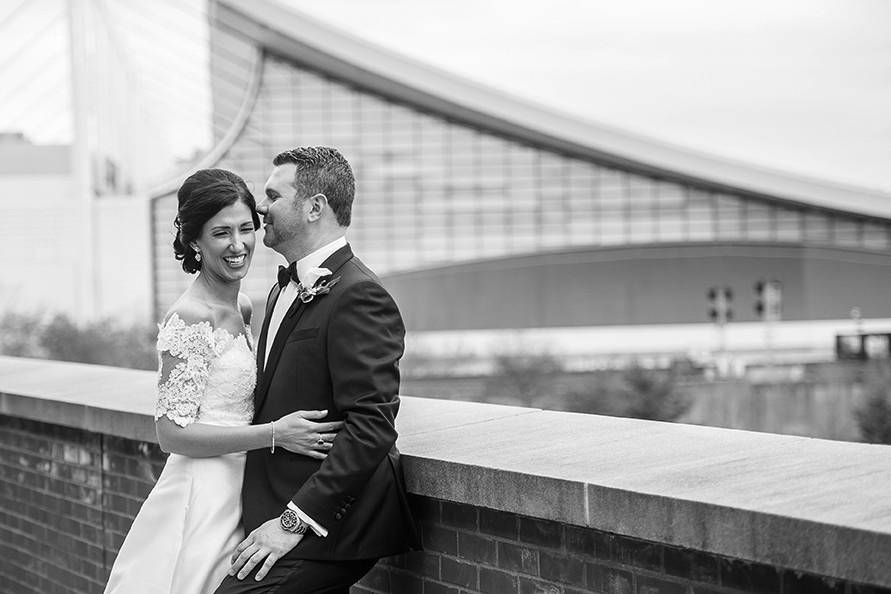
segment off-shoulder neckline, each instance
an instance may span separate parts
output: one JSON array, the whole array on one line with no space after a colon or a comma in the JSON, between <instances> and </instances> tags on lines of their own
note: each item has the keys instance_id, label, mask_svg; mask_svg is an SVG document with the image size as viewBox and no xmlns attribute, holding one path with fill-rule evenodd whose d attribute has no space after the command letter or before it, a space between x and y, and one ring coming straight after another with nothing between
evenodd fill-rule
<instances>
[{"instance_id":1,"label":"off-shoulder neckline","mask_svg":"<svg viewBox=\"0 0 891 594\"><path fill-rule=\"evenodd\" d=\"M218 333L232 341L242 338L249 344L251 343L248 333L248 326L243 324L245 332L239 333L235 335L225 328L221 327L215 329L209 320L203 320L187 324L177 312L173 311L163 322L158 324L159 330L169 327L176 319L183 328L187 328L193 326L198 326L207 328L213 337Z\"/></svg>"}]
</instances>

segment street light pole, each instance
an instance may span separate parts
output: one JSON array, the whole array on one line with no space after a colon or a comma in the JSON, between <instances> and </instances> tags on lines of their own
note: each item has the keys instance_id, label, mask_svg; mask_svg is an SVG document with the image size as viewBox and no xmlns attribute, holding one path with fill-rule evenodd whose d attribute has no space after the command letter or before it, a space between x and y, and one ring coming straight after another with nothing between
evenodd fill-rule
<instances>
[{"instance_id":1,"label":"street light pole","mask_svg":"<svg viewBox=\"0 0 891 594\"><path fill-rule=\"evenodd\" d=\"M860 308L855 306L850 311L850 315L854 323L855 331L858 335L863 335L863 327L862 312Z\"/></svg>"},{"instance_id":2,"label":"street light pole","mask_svg":"<svg viewBox=\"0 0 891 594\"><path fill-rule=\"evenodd\" d=\"M768 367L772 367L774 363L774 347L773 343L775 326L782 316L782 282L770 278L769 280L759 280L755 285L756 298L755 311L756 315L764 321L764 333Z\"/></svg>"}]
</instances>

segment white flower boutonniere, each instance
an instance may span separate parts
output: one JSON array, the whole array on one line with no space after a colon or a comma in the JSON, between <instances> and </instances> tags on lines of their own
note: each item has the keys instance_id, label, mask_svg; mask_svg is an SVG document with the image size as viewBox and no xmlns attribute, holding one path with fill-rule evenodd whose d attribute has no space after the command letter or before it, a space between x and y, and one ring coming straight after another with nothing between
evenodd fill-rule
<instances>
[{"instance_id":1,"label":"white flower boutonniere","mask_svg":"<svg viewBox=\"0 0 891 594\"><path fill-rule=\"evenodd\" d=\"M302 284L306 287L314 287L320 278L332 275L331 269L323 268L309 268L305 274L305 278Z\"/></svg>"},{"instance_id":2,"label":"white flower boutonniere","mask_svg":"<svg viewBox=\"0 0 891 594\"><path fill-rule=\"evenodd\" d=\"M300 286L298 297L302 303L309 303L317 296L325 295L338 283L341 277L337 277L330 280L320 280L327 276L331 276L332 272L325 268L314 268L307 271L307 280L309 287Z\"/></svg>"}]
</instances>

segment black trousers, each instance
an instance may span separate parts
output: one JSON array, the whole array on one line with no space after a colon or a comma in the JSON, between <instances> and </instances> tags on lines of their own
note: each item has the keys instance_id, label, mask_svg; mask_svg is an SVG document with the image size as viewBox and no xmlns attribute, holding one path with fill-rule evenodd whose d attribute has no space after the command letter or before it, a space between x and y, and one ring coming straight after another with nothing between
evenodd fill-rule
<instances>
[{"instance_id":1,"label":"black trousers","mask_svg":"<svg viewBox=\"0 0 891 594\"><path fill-rule=\"evenodd\" d=\"M257 582L254 577L262 562L244 579L240 580L233 576L227 576L214 593L216 594L349 594L350 587L362 578L376 563L377 559L329 562L323 561L280 559L261 582Z\"/></svg>"}]
</instances>

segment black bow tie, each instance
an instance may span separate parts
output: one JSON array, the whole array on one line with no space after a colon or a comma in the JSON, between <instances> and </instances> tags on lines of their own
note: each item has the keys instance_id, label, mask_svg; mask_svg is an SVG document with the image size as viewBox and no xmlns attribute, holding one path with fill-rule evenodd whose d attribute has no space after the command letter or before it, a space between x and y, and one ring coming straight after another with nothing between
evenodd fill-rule
<instances>
[{"instance_id":1,"label":"black bow tie","mask_svg":"<svg viewBox=\"0 0 891 594\"><path fill-rule=\"evenodd\" d=\"M287 267L283 266L279 266L278 273L278 283L282 289L285 287L293 280L297 284L301 284L296 269L296 262L291 264Z\"/></svg>"}]
</instances>

